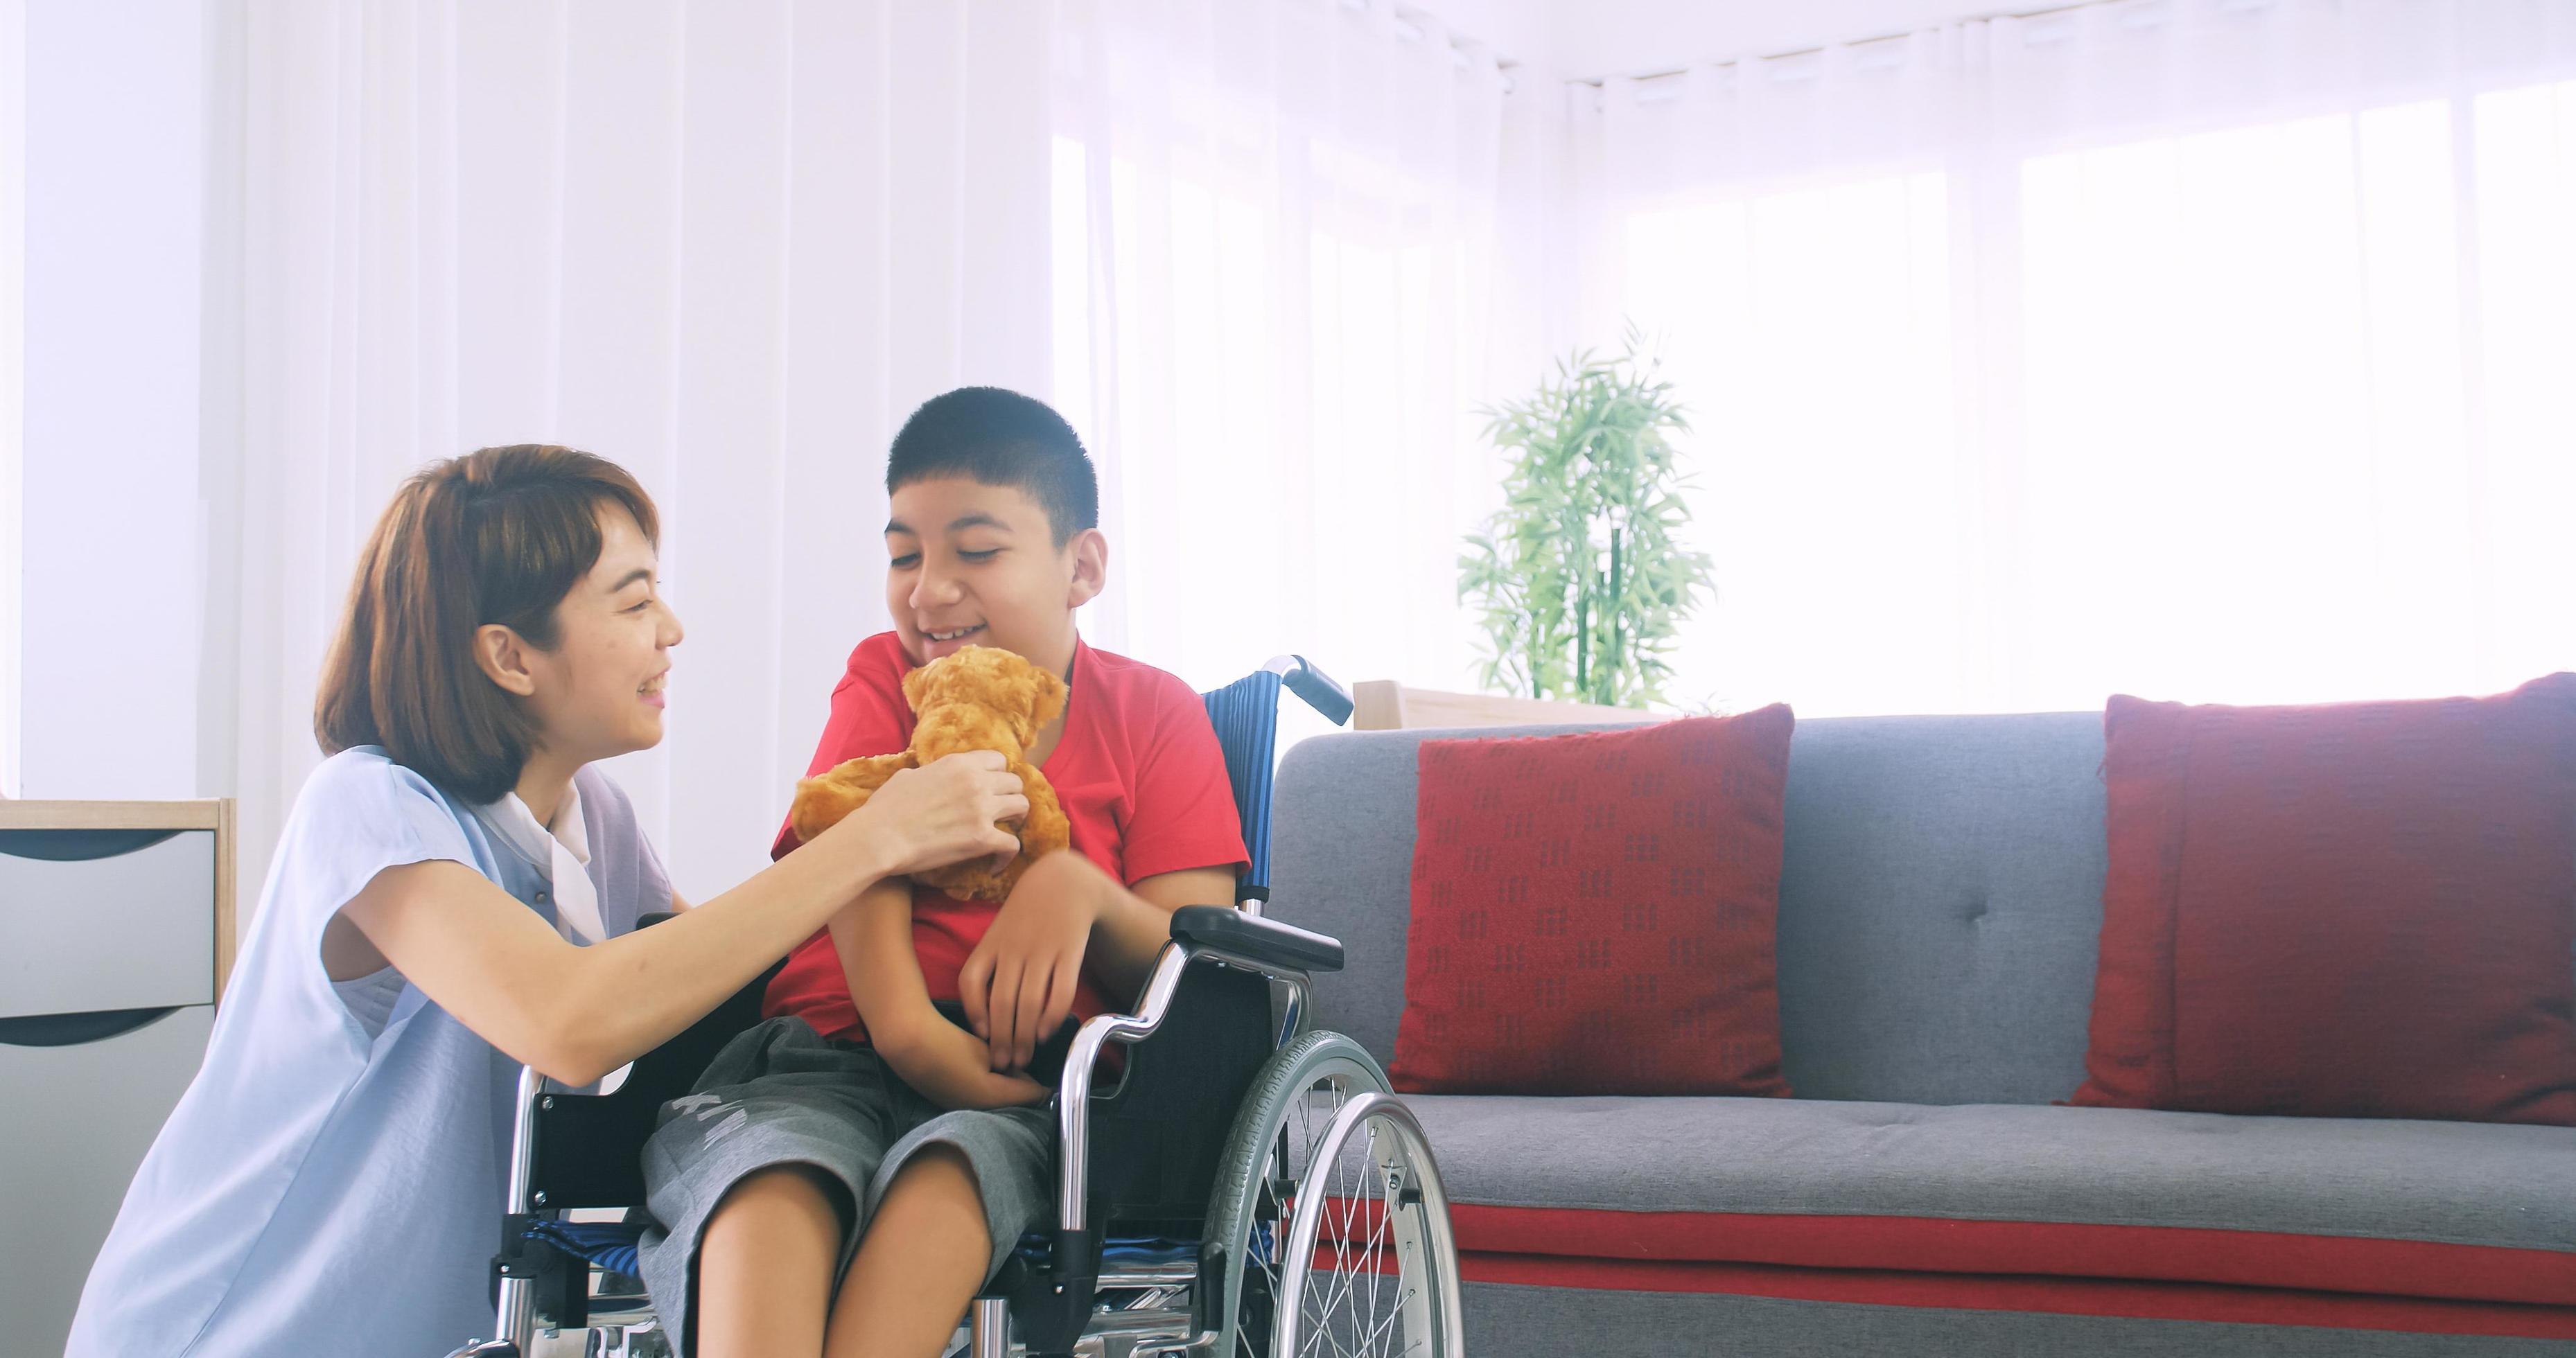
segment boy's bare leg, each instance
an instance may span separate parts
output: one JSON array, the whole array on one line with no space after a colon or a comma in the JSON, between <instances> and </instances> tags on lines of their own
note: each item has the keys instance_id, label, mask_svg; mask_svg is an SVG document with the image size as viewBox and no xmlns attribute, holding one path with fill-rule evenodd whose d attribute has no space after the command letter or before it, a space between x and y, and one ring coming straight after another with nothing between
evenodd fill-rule
<instances>
[{"instance_id":1,"label":"boy's bare leg","mask_svg":"<svg viewBox=\"0 0 2576 1358\"><path fill-rule=\"evenodd\" d=\"M833 1270L841 1244L842 1220L825 1187L812 1170L783 1165L747 1177L730 1190L707 1221L699 1248L695 1351L703 1358L758 1358L821 1354Z\"/></svg>"},{"instance_id":2,"label":"boy's bare leg","mask_svg":"<svg viewBox=\"0 0 2576 1358\"><path fill-rule=\"evenodd\" d=\"M897 1175L870 1221L832 1312L824 1353L830 1358L939 1358L991 1263L989 1232L975 1176L964 1156L951 1147L931 1144L918 1151Z\"/></svg>"}]
</instances>

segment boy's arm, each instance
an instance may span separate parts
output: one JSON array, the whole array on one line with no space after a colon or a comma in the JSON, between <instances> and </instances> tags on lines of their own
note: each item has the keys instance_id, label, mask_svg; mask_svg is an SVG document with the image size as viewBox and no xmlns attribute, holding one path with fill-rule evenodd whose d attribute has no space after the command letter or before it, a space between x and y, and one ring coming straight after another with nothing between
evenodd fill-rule
<instances>
[{"instance_id":1,"label":"boy's arm","mask_svg":"<svg viewBox=\"0 0 2576 1358\"><path fill-rule=\"evenodd\" d=\"M1113 986L1113 993L1129 993L1143 986L1163 945L1171 940L1171 914L1186 905L1231 905L1237 875L1228 868L1215 867L1168 872L1139 880L1132 888L1120 889L1103 874L1102 879L1112 890L1093 932L1094 973Z\"/></svg>"},{"instance_id":2,"label":"boy's arm","mask_svg":"<svg viewBox=\"0 0 2576 1358\"><path fill-rule=\"evenodd\" d=\"M1060 1027L1069 1015L1087 958L1095 976L1113 993L1133 993L1143 983L1169 934L1171 912L1186 904L1229 904L1235 877L1229 868L1202 868L1168 872L1140 880L1131 891L1076 850L1054 852L1029 867L960 973L960 992L969 1020L986 1040L994 1070L1018 1070L1033 1058L1037 1043Z\"/></svg>"},{"instance_id":3,"label":"boy's arm","mask_svg":"<svg viewBox=\"0 0 2576 1358\"><path fill-rule=\"evenodd\" d=\"M911 882L897 877L872 886L830 921L829 931L871 1045L897 1076L942 1108L989 1108L1033 1102L1047 1097L1045 1088L1023 1077L995 1073L985 1044L938 1013L929 998L911 940Z\"/></svg>"}]
</instances>

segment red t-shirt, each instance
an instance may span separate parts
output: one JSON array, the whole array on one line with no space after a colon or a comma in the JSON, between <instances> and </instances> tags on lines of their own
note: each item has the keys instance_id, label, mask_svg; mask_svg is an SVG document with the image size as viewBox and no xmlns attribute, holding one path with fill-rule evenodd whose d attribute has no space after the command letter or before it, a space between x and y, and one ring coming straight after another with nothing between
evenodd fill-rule
<instances>
[{"instance_id":1,"label":"red t-shirt","mask_svg":"<svg viewBox=\"0 0 2576 1358\"><path fill-rule=\"evenodd\" d=\"M1249 861L1221 751L1200 696L1174 675L1076 641L1065 727L1041 768L1068 817L1073 846L1123 885L1172 871L1220 866L1238 871ZM901 751L909 745L915 717L899 686L911 664L894 632L861 641L831 699L831 710L808 776L853 758ZM764 1013L802 1016L823 1036L863 1042L865 1037L836 948L825 930L798 947L766 991ZM996 902L955 900L936 888L918 887L914 895L913 944L931 999L957 1000L959 971L999 910ZM1087 970L1072 1011L1079 1019L1112 1010ZM783 826L772 851L779 858L800 842Z\"/></svg>"}]
</instances>

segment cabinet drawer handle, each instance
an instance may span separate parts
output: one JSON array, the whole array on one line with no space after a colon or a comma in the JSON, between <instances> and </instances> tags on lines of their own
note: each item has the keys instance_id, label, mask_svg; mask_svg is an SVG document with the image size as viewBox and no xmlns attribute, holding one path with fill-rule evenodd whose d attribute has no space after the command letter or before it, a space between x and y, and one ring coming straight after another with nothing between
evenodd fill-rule
<instances>
[{"instance_id":1,"label":"cabinet drawer handle","mask_svg":"<svg viewBox=\"0 0 2576 1358\"><path fill-rule=\"evenodd\" d=\"M98 1042L137 1030L177 1011L178 1006L0 1018L0 1045L31 1047L63 1047Z\"/></svg>"},{"instance_id":2,"label":"cabinet drawer handle","mask_svg":"<svg viewBox=\"0 0 2576 1358\"><path fill-rule=\"evenodd\" d=\"M0 854L27 859L54 861L91 861L125 855L149 848L182 832L165 829L60 829L56 830L23 830L0 832Z\"/></svg>"}]
</instances>

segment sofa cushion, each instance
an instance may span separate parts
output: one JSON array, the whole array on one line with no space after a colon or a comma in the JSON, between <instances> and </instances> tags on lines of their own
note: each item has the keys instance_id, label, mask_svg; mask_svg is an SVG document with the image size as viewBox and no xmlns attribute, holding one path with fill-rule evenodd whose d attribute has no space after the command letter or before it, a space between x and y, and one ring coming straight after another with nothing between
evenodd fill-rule
<instances>
[{"instance_id":1,"label":"sofa cushion","mask_svg":"<svg viewBox=\"0 0 2576 1358\"><path fill-rule=\"evenodd\" d=\"M1784 784L1793 717L1783 704L1729 717L1684 719L1628 730L1515 739L1430 741L1421 744L1405 997L1391 1073L1398 1089L1432 1092L1783 1095L1773 940L1778 901Z\"/></svg>"},{"instance_id":2,"label":"sofa cushion","mask_svg":"<svg viewBox=\"0 0 2576 1358\"><path fill-rule=\"evenodd\" d=\"M2514 1125L2283 1118L2007 1105L1930 1106L1798 1100L1407 1096L1438 1155L1463 1251L1929 1272L2140 1279L2517 1303L2576 1304L2576 1147L2562 1130Z\"/></svg>"},{"instance_id":3,"label":"sofa cushion","mask_svg":"<svg viewBox=\"0 0 2576 1358\"><path fill-rule=\"evenodd\" d=\"M2115 696L2106 711L2109 869L2088 1070L2077 1104L2218 1112L2576 1123L2576 985L2566 961L2576 942L2576 674L2560 674L2497 697L2270 708L2180 705Z\"/></svg>"},{"instance_id":4,"label":"sofa cushion","mask_svg":"<svg viewBox=\"0 0 2576 1358\"><path fill-rule=\"evenodd\" d=\"M1802 1097L1936 1103L2049 1103L2081 1083L2103 885L2102 721L2100 713L1799 719L1792 737L1777 945L1784 1074ZM1273 914L1345 942L1347 968L1313 977L1315 1013L1387 1062L1392 1058L1408 960L1408 887L1415 832L1417 746L1454 732L1387 731L1333 734L1292 745L1280 767L1274 805Z\"/></svg>"}]
</instances>

